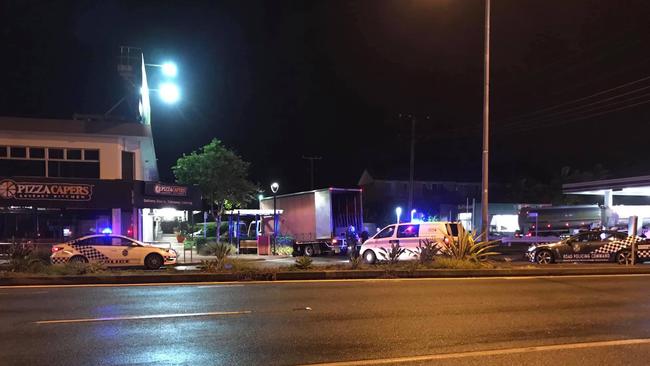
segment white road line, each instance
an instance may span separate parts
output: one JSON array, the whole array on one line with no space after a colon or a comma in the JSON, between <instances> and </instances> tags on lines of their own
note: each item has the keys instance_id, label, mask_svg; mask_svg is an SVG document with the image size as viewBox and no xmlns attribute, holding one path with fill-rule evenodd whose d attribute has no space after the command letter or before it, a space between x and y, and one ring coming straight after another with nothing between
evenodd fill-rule
<instances>
[{"instance_id":1,"label":"white road line","mask_svg":"<svg viewBox=\"0 0 650 366\"><path fill-rule=\"evenodd\" d=\"M100 322L127 320L139 320L154 319L169 318L192 317L217 316L239 315L252 313L252 311L247 310L245 311L213 312L191 313L167 314L140 315L138 316L125 316L115 317L93 318L71 319L52 320L36 321L35 324L50 324L73 323Z\"/></svg>"},{"instance_id":2,"label":"white road line","mask_svg":"<svg viewBox=\"0 0 650 366\"><path fill-rule=\"evenodd\" d=\"M402 357L383 359L372 359L347 361L301 365L304 366L359 366L389 364L455 359L462 358L475 357L494 356L535 352L565 350L595 348L600 347L623 346L629 345L650 344L650 339L627 339L623 340L601 341L591 342L563 344L502 349L453 353L424 355L420 356Z\"/></svg>"},{"instance_id":3,"label":"white road line","mask_svg":"<svg viewBox=\"0 0 650 366\"><path fill-rule=\"evenodd\" d=\"M41 294L45 294L49 292L47 291L33 291L29 292L21 292L17 293L13 292L4 292L0 293L0 295L22 295Z\"/></svg>"},{"instance_id":4,"label":"white road line","mask_svg":"<svg viewBox=\"0 0 650 366\"><path fill-rule=\"evenodd\" d=\"M180 282L158 283L116 284L81 284L59 285L36 285L0 286L2 290L33 288L45 288L49 289L62 288L108 287L133 287L178 286L202 286L217 285L225 287L232 286L237 286L258 285L263 284L267 285L293 283L331 283L354 282L388 282L411 281L456 281L479 280L485 281L494 280L523 280L546 279L569 279L592 278L633 277L650 277L650 274L608 274L586 275L545 275L515 276L479 277L459 277L437 278L383 278L361 279L332 279L310 280L287 280L265 281L254 281L206 282Z\"/></svg>"},{"instance_id":5,"label":"white road line","mask_svg":"<svg viewBox=\"0 0 650 366\"><path fill-rule=\"evenodd\" d=\"M234 285L224 284L218 285L214 285L210 284L212 285L204 285L196 286L196 288L214 288L233 287L242 287L245 285L240 284Z\"/></svg>"}]
</instances>

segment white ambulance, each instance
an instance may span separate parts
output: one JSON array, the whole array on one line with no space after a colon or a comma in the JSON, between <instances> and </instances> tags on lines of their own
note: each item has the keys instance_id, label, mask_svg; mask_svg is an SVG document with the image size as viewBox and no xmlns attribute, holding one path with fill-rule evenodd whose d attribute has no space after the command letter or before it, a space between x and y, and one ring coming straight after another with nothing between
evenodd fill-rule
<instances>
[{"instance_id":1,"label":"white ambulance","mask_svg":"<svg viewBox=\"0 0 650 366\"><path fill-rule=\"evenodd\" d=\"M423 240L427 239L434 242L445 241L446 235L454 236L458 235L460 223L456 222L419 222L415 223L401 223L389 225L370 238L362 244L359 252L363 257L365 262L371 264L383 259L382 252L383 247L386 251L390 250L392 244L399 244L399 246L406 249L399 259L402 260L411 260L417 258L418 248Z\"/></svg>"}]
</instances>

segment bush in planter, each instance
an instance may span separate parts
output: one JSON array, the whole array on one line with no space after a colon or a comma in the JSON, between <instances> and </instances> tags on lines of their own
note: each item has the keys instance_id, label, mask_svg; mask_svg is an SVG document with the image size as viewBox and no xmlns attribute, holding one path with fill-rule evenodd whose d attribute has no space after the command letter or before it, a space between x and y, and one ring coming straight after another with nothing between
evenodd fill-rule
<instances>
[{"instance_id":1,"label":"bush in planter","mask_svg":"<svg viewBox=\"0 0 650 366\"><path fill-rule=\"evenodd\" d=\"M198 237L194 239L194 243L196 247L197 252L201 251L206 245L207 245L208 241L206 238L202 237Z\"/></svg>"},{"instance_id":2,"label":"bush in planter","mask_svg":"<svg viewBox=\"0 0 650 366\"><path fill-rule=\"evenodd\" d=\"M236 249L234 246L227 243L210 243L206 245L206 250L209 255L214 255L218 260L222 261L230 255L235 253Z\"/></svg>"},{"instance_id":3,"label":"bush in planter","mask_svg":"<svg viewBox=\"0 0 650 366\"><path fill-rule=\"evenodd\" d=\"M206 236L209 237L216 237L216 223L214 222L209 222L207 223L206 224ZM220 231L221 235L222 236L228 233L228 222L222 222ZM203 236L203 224L195 224L192 230L192 232L196 232L201 231L200 236Z\"/></svg>"},{"instance_id":4,"label":"bush in planter","mask_svg":"<svg viewBox=\"0 0 650 366\"><path fill-rule=\"evenodd\" d=\"M293 266L296 269L303 270L307 270L312 268L313 260L312 258L304 256L303 256L296 258L295 262Z\"/></svg>"},{"instance_id":5,"label":"bush in planter","mask_svg":"<svg viewBox=\"0 0 650 366\"><path fill-rule=\"evenodd\" d=\"M499 241L479 241L480 235L474 236L459 225L459 229L457 237L445 234L444 240L439 241L438 245L441 249L441 253L445 256L454 259L475 262L483 262L488 260L492 256L500 254L491 250L497 246Z\"/></svg>"},{"instance_id":6,"label":"bush in planter","mask_svg":"<svg viewBox=\"0 0 650 366\"><path fill-rule=\"evenodd\" d=\"M293 246L284 245L280 245L276 247L276 253L279 255L291 256L293 253Z\"/></svg>"}]
</instances>

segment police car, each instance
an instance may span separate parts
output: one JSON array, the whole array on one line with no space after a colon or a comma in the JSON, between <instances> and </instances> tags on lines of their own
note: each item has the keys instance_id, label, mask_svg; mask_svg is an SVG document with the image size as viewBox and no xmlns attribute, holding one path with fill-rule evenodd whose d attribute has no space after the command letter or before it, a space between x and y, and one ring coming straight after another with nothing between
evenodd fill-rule
<instances>
[{"instance_id":1,"label":"police car","mask_svg":"<svg viewBox=\"0 0 650 366\"><path fill-rule=\"evenodd\" d=\"M637 236L629 236L624 232L601 230L594 230L583 232L557 242L530 246L526 255L531 262L542 264L547 264L561 262L615 262L621 264L631 263L631 247L633 243L637 243L637 257L639 261L650 260L650 242Z\"/></svg>"},{"instance_id":2,"label":"police car","mask_svg":"<svg viewBox=\"0 0 650 366\"><path fill-rule=\"evenodd\" d=\"M165 265L174 265L177 260L177 253L171 249L165 249L145 244L125 236L117 235L88 235L65 243L54 245L52 249L51 260L52 264L77 263L102 263L108 266L143 266L149 269L157 269Z\"/></svg>"}]
</instances>

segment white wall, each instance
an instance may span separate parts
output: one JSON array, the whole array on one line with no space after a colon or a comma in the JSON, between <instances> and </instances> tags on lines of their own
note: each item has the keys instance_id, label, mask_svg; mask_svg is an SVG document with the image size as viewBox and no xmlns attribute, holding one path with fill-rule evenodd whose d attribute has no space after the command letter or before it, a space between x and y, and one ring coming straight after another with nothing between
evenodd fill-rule
<instances>
[{"instance_id":1,"label":"white wall","mask_svg":"<svg viewBox=\"0 0 650 366\"><path fill-rule=\"evenodd\" d=\"M152 174L151 164L155 168L155 155L148 157L149 151L145 152L145 157L141 150L142 138L134 137L103 136L97 135L62 135L32 133L28 136L23 133L5 132L0 133L0 146L26 146L35 147L100 149L100 179L122 179L122 164L121 151L129 151L134 152L135 168L135 180L157 180L157 174ZM153 145L151 141L143 145ZM145 170L145 164L150 165Z\"/></svg>"}]
</instances>

